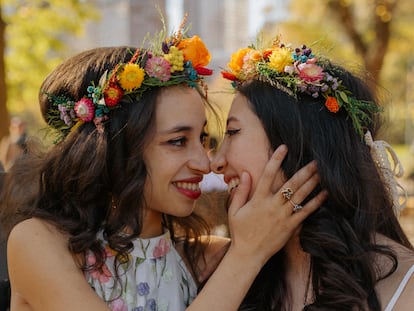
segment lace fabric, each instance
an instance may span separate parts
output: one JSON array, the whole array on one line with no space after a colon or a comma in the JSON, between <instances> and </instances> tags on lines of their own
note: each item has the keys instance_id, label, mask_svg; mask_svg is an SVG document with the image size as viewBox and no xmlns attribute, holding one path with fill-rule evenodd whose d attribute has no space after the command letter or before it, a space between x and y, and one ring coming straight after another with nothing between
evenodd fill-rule
<instances>
[{"instance_id":1,"label":"lace fabric","mask_svg":"<svg viewBox=\"0 0 414 311\"><path fill-rule=\"evenodd\" d=\"M370 148L372 157L376 165L382 179L385 184L393 203L394 214L399 218L401 210L405 207L407 200L407 192L396 179L403 176L404 172L403 167L395 151L387 142L380 140L374 141L370 132L368 130L364 136L365 142Z\"/></svg>"}]
</instances>

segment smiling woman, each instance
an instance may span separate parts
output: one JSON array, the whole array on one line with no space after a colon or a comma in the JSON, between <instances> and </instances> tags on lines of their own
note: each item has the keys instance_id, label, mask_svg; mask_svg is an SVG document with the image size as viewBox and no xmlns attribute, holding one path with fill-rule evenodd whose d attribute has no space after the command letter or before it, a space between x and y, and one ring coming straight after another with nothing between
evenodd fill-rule
<instances>
[{"instance_id":1,"label":"smiling woman","mask_svg":"<svg viewBox=\"0 0 414 311\"><path fill-rule=\"evenodd\" d=\"M409 311L414 309L414 249L398 220L401 205L395 195L397 184L393 179L396 174L378 154L385 153L384 144L373 140L381 124L381 106L366 83L366 78L353 73L316 53L307 44L296 48L284 42L277 35L270 46L250 46L233 53L224 77L230 80L236 91L228 116L226 136L212 163L213 171L224 175L224 179L233 186L245 170L252 175L252 195L260 183L260 177L272 152L281 146L288 145L289 152L282 165L282 171L275 179L273 190L290 204L294 213L301 213L303 204L312 199L315 193L304 199L298 197L299 189L284 186L280 192L278 184L282 183L306 163L316 162L320 178L318 188L327 190L328 197L318 210L310 216L289 240L281 251L274 253L261 271L247 294L241 310L332 310Z\"/></svg>"},{"instance_id":2,"label":"smiling woman","mask_svg":"<svg viewBox=\"0 0 414 311\"><path fill-rule=\"evenodd\" d=\"M7 226L9 269L11 284L11 311L86 310L90 311L119 310L123 311L158 310L233 310L237 308L255 276L273 252L279 250L302 221L319 206L325 196L321 195L308 203L300 213L292 213L290 204L272 192L269 186L278 172L287 148L278 149L270 159L256 194L246 203L251 181L249 174L242 174L229 211L229 224L232 240L208 236L209 229L204 220L192 213L195 201L201 195L200 186L204 174L211 172L205 142L207 131L205 108L209 107L206 97L203 76L212 72L206 67L211 56L199 37L190 37L181 29L172 36L157 36L151 50L131 47L112 47L91 49L69 58L49 74L41 85L39 100L42 113L49 126L57 131L56 145L44 153L32 151L15 163L8 175L1 195L2 207L0 220ZM302 189L303 198L312 191L318 180L315 166L308 165L288 181L286 187ZM206 280L217 265L217 270Z\"/></svg>"}]
</instances>

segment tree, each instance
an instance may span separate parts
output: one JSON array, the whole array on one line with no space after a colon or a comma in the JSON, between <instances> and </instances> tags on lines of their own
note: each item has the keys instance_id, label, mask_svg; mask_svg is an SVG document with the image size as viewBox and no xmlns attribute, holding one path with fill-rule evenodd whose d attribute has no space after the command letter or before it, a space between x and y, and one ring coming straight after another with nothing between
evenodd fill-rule
<instances>
[{"instance_id":1,"label":"tree","mask_svg":"<svg viewBox=\"0 0 414 311\"><path fill-rule=\"evenodd\" d=\"M5 22L3 41L0 47L3 54L0 61L5 64L5 73L0 73L0 86L2 93L0 100L0 137L6 134L3 127L9 123L9 113L18 114L24 114L27 121L32 122L38 119L37 97L41 81L54 67L74 51L65 44L70 36L81 34L86 20L99 17L91 2L78 0L29 0L3 0L0 9L1 19ZM3 92L2 85L6 86Z\"/></svg>"},{"instance_id":2,"label":"tree","mask_svg":"<svg viewBox=\"0 0 414 311\"><path fill-rule=\"evenodd\" d=\"M274 35L275 30L283 34L293 43L316 43L318 53L324 53L338 63L343 63L354 71L365 70L376 85L380 86L378 95L386 106L387 123L383 130L383 138L393 143L402 143L406 142L405 126L410 123L407 99L407 90L409 86L407 79L410 71L414 71L414 60L412 49L414 38L413 27L414 1L384 0L290 0L290 13L284 22L270 27Z\"/></svg>"},{"instance_id":3,"label":"tree","mask_svg":"<svg viewBox=\"0 0 414 311\"><path fill-rule=\"evenodd\" d=\"M362 58L366 69L371 75L374 81L378 83L385 56L387 52L391 35L391 24L393 19L393 15L398 2L398 0L376 0L368 2L369 16L366 20L365 26L359 28L360 22L358 21L356 7L351 1L335 0L328 0L328 7L333 15L335 15L341 26L353 45L355 50Z\"/></svg>"}]
</instances>

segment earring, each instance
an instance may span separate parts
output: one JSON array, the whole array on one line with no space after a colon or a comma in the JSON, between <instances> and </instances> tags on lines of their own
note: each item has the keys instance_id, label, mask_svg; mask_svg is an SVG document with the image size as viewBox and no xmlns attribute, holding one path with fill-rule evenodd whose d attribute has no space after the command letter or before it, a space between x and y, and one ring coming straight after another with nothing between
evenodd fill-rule
<instances>
[{"instance_id":1,"label":"earring","mask_svg":"<svg viewBox=\"0 0 414 311\"><path fill-rule=\"evenodd\" d=\"M111 199L111 205L112 209L116 209L117 207L117 206L113 197Z\"/></svg>"}]
</instances>

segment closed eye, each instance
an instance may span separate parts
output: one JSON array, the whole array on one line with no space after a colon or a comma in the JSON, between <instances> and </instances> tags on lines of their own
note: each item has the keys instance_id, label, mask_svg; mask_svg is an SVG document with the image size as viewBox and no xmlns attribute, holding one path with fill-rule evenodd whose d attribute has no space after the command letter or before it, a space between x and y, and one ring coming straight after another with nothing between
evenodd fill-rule
<instances>
[{"instance_id":1,"label":"closed eye","mask_svg":"<svg viewBox=\"0 0 414 311\"><path fill-rule=\"evenodd\" d=\"M238 133L238 131L239 133L241 129L231 129L233 130L228 129L225 133L226 136L232 136Z\"/></svg>"}]
</instances>

